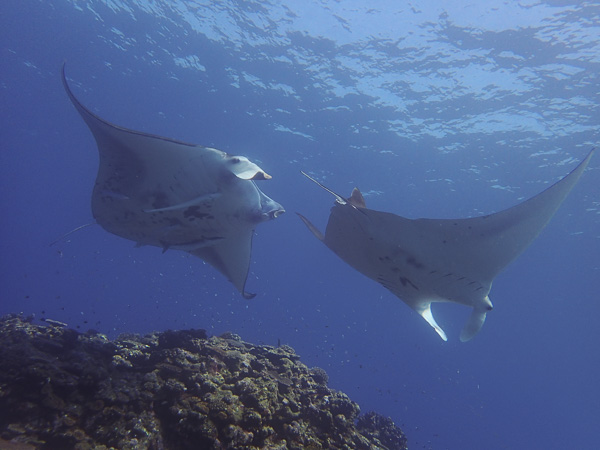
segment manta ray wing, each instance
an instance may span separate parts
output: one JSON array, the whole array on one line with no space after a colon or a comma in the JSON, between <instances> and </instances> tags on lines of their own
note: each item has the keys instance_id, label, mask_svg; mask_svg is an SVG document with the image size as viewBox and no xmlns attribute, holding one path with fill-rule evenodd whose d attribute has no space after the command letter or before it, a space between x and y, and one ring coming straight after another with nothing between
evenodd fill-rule
<instances>
[{"instance_id":1,"label":"manta ray wing","mask_svg":"<svg viewBox=\"0 0 600 450\"><path fill-rule=\"evenodd\" d=\"M253 232L258 223L276 218L285 209L260 191L253 180L262 180L271 178L261 168L242 156L233 156L218 150L124 128L103 120L80 103L68 86L63 65L62 81L71 101L90 129L97 143L99 154L99 168L92 196L92 213L98 224L111 233L133 241L140 245L150 245L162 248L183 250L202 258L226 276L245 297L252 296L245 291Z\"/></svg>"},{"instance_id":2,"label":"manta ray wing","mask_svg":"<svg viewBox=\"0 0 600 450\"><path fill-rule=\"evenodd\" d=\"M538 195L516 206L494 214L466 219L409 219L390 213L367 209L361 194L356 189L346 202L337 201L331 212L324 236L306 217L299 216L315 236L321 240L343 260L359 272L383 285L423 317L445 341L446 335L433 318L430 307L432 302L454 302L472 307L473 311L461 333L462 342L471 339L481 328L492 305L488 296L494 278L512 261L528 247L549 221L583 173L592 155L593 150L571 173Z\"/></svg>"},{"instance_id":3,"label":"manta ray wing","mask_svg":"<svg viewBox=\"0 0 600 450\"><path fill-rule=\"evenodd\" d=\"M251 299L256 295L245 292L244 288L248 273L248 267L250 259L252 243L253 230L246 230L237 235L221 241L213 245L195 249L191 251L192 254L199 257L210 264L226 276L242 294L244 298Z\"/></svg>"},{"instance_id":4,"label":"manta ray wing","mask_svg":"<svg viewBox=\"0 0 600 450\"><path fill-rule=\"evenodd\" d=\"M422 233L419 245L422 249L428 245L432 252L434 247L446 249L440 257L445 257L444 265L460 267L460 271L465 275L491 283L495 276L527 248L539 234L553 216L581 176L594 152L590 152L582 162L566 176L539 194L511 208L489 215L465 219L448 219L444 220L428 219L417 219L414 224Z\"/></svg>"}]
</instances>

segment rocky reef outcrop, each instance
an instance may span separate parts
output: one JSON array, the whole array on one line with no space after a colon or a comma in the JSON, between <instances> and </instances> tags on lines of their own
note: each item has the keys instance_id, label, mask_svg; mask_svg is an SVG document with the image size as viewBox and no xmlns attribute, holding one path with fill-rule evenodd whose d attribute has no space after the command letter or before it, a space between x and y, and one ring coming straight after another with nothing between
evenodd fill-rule
<instances>
[{"instance_id":1,"label":"rocky reef outcrop","mask_svg":"<svg viewBox=\"0 0 600 450\"><path fill-rule=\"evenodd\" d=\"M142 336L122 335L113 341L96 332L80 333L56 323L46 326L36 325L18 315L0 318L0 448L19 449L205 449L327 449L374 449L379 448L406 449L406 438L390 419L371 413L359 417L359 407L344 394L327 387L327 375L324 370L305 366L293 349L287 346L274 347L247 343L234 334L208 337L204 330L169 331Z\"/></svg>"}]
</instances>

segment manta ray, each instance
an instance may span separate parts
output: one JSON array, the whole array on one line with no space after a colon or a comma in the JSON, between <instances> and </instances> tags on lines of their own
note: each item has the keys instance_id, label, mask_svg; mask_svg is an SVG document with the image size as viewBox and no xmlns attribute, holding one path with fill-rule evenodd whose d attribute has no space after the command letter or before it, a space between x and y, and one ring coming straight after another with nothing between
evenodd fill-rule
<instances>
[{"instance_id":1,"label":"manta ray","mask_svg":"<svg viewBox=\"0 0 600 450\"><path fill-rule=\"evenodd\" d=\"M62 81L69 98L93 134L99 151L99 167L91 199L93 216L96 222L108 232L135 242L137 246L148 245L159 247L165 251L169 249L183 250L204 260L224 275L246 299L256 295L248 293L245 288L249 267L254 229L258 224L276 218L285 211L282 206L264 194L255 184L255 180L266 180L272 177L244 156L233 156L219 150L120 127L99 117L88 109L74 96L67 82L63 64Z\"/></svg>"},{"instance_id":2,"label":"manta ray","mask_svg":"<svg viewBox=\"0 0 600 450\"><path fill-rule=\"evenodd\" d=\"M488 313L493 308L489 295L493 280L502 270L528 247L549 221L583 173L594 150L568 175L536 196L508 209L489 215L463 219L409 219L390 213L368 209L360 191L356 187L346 200L302 171L305 176L333 195L335 199L324 236L306 217L298 214L310 231L344 261L359 272L381 284L419 314L446 341L447 335L436 322L431 311L431 302L452 302L472 307L472 312L460 335L460 340L464 342L473 338L481 329Z\"/></svg>"}]
</instances>

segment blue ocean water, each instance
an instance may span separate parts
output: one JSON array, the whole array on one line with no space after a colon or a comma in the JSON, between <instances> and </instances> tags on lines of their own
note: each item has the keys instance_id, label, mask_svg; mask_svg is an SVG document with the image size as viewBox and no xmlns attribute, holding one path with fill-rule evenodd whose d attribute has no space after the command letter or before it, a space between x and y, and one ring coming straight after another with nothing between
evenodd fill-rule
<instances>
[{"instance_id":1,"label":"blue ocean water","mask_svg":"<svg viewBox=\"0 0 600 450\"><path fill-rule=\"evenodd\" d=\"M330 375L330 386L345 392L366 411L373 410L391 417L408 434L410 449L596 449L600 409L600 332L596 322L600 311L600 156L596 157L555 217L531 247L496 279L490 295L495 307L474 341L462 344L457 338L470 310L454 304L434 304L434 316L450 337L446 343L414 312L382 287L354 271L311 235L293 212L299 211L323 230L334 199L299 174L304 169L344 196L359 186L369 207L411 217L467 217L501 210L534 195L567 174L598 142L600 107L600 3L571 1L342 1L154 1L80 0L64 1L4 0L0 8L1 102L0 194L2 210L0 253L2 295L0 313L21 312L63 321L82 330L93 328L108 334L202 327L214 335L230 330L255 343L292 345L307 365L324 367ZM92 225L49 247L64 232L91 221L90 198L98 163L95 140L64 94L59 75L63 60L75 95L92 111L116 124L248 156L274 177L259 187L286 208L287 214L257 228L247 289L259 295L248 302L211 266L182 252L139 247Z\"/></svg>"}]
</instances>

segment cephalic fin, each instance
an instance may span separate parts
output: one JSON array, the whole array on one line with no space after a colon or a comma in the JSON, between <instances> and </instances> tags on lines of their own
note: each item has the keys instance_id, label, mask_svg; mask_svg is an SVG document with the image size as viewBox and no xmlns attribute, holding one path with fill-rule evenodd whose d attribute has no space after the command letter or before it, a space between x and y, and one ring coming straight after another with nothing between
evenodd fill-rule
<instances>
[{"instance_id":1,"label":"cephalic fin","mask_svg":"<svg viewBox=\"0 0 600 450\"><path fill-rule=\"evenodd\" d=\"M445 341L447 341L447 336L443 329L438 325L433 316L431 310L431 303L427 303L422 305L422 307L418 308L417 312L429 323L431 327L433 327L440 337Z\"/></svg>"},{"instance_id":2,"label":"cephalic fin","mask_svg":"<svg viewBox=\"0 0 600 450\"><path fill-rule=\"evenodd\" d=\"M474 308L470 316L462 330L460 336L460 341L463 342L469 341L471 339L480 331L485 321L486 317L487 311Z\"/></svg>"}]
</instances>

